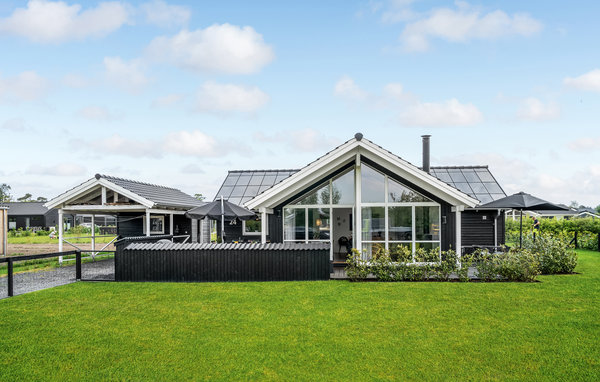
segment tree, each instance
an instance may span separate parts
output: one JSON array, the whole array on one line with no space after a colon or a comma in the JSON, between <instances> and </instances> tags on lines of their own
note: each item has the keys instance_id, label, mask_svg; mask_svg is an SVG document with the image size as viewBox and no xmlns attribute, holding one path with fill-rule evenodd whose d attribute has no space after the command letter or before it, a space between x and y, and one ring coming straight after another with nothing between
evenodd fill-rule
<instances>
[{"instance_id":1,"label":"tree","mask_svg":"<svg viewBox=\"0 0 600 382\"><path fill-rule=\"evenodd\" d=\"M39 196L41 197L37 197L36 201L39 202L47 202L47 198L43 197Z\"/></svg>"},{"instance_id":2,"label":"tree","mask_svg":"<svg viewBox=\"0 0 600 382\"><path fill-rule=\"evenodd\" d=\"M577 209L579 207L579 203L578 202L574 200L575 201L571 201L571 203L569 205L570 209L571 208Z\"/></svg>"},{"instance_id":3,"label":"tree","mask_svg":"<svg viewBox=\"0 0 600 382\"><path fill-rule=\"evenodd\" d=\"M22 202L31 202L31 197L33 196L29 193L26 193L23 197L17 198L17 201Z\"/></svg>"},{"instance_id":4,"label":"tree","mask_svg":"<svg viewBox=\"0 0 600 382\"><path fill-rule=\"evenodd\" d=\"M598 206L597 205L595 209L599 214L600 212L600 204Z\"/></svg>"},{"instance_id":5,"label":"tree","mask_svg":"<svg viewBox=\"0 0 600 382\"><path fill-rule=\"evenodd\" d=\"M194 193L194 197L200 201L203 201L207 198L200 193L196 193L195 195Z\"/></svg>"},{"instance_id":6,"label":"tree","mask_svg":"<svg viewBox=\"0 0 600 382\"><path fill-rule=\"evenodd\" d=\"M10 193L11 187L7 184L4 183L0 185L0 202L10 202L12 199L12 197Z\"/></svg>"}]
</instances>

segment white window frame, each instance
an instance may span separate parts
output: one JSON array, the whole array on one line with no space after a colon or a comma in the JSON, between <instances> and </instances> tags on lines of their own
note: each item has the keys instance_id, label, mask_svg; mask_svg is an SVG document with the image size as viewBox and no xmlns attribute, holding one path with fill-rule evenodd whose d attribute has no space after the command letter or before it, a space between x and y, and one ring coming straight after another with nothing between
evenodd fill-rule
<instances>
[{"instance_id":1,"label":"white window frame","mask_svg":"<svg viewBox=\"0 0 600 382\"><path fill-rule=\"evenodd\" d=\"M255 232L246 232L246 221L242 221L242 235L245 236L261 236L262 232L261 228L262 226L262 224L259 225L259 230ZM267 236L269 234L268 225L267 223L267 228L266 232ZM259 218L255 221L262 223L260 218Z\"/></svg>"},{"instance_id":2,"label":"white window frame","mask_svg":"<svg viewBox=\"0 0 600 382\"><path fill-rule=\"evenodd\" d=\"M151 215L150 217L150 221L151 223L152 219L158 219L162 221L161 227L162 225L162 230L160 231L150 231L150 234L164 234L165 232L165 223L164 219L165 217L161 215ZM144 216L143 221L143 229L144 235L146 232L146 219Z\"/></svg>"}]
</instances>

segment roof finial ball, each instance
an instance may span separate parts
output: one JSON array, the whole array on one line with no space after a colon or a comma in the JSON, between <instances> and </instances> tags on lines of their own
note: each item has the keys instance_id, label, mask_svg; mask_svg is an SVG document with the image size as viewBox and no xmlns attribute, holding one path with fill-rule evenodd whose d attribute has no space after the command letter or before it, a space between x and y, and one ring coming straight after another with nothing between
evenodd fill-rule
<instances>
[{"instance_id":1,"label":"roof finial ball","mask_svg":"<svg viewBox=\"0 0 600 382\"><path fill-rule=\"evenodd\" d=\"M101 175L99 174L95 174L95 178L99 180L101 177Z\"/></svg>"},{"instance_id":2,"label":"roof finial ball","mask_svg":"<svg viewBox=\"0 0 600 382\"><path fill-rule=\"evenodd\" d=\"M355 135L355 139L358 141L361 141L363 137L363 134L359 132L360 133L356 133Z\"/></svg>"}]
</instances>

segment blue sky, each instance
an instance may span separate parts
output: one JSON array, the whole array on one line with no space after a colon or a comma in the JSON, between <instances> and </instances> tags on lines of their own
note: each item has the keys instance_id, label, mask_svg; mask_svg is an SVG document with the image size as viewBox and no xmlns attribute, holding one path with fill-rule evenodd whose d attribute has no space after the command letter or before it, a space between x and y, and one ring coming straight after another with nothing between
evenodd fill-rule
<instances>
[{"instance_id":1,"label":"blue sky","mask_svg":"<svg viewBox=\"0 0 600 382\"><path fill-rule=\"evenodd\" d=\"M432 134L432 165L488 165L508 194L522 190L556 202L568 203L574 200L591 207L600 204L600 94L599 3L590 1L568 6L557 2L527 1L454 2L397 0L389 1L273 2L269 1L173 2L156 1L98 2L4 1L0 3L0 137L4 160L0 166L0 183L9 183L16 198L28 192L49 198L99 173L162 184L213 197L229 169L300 168L358 132L414 164L421 164L421 134Z\"/></svg>"}]
</instances>

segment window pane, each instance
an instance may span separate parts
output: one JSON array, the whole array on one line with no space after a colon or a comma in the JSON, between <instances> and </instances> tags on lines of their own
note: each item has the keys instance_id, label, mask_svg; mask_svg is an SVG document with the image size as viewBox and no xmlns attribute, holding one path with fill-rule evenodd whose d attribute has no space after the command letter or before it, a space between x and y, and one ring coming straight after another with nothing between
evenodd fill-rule
<instances>
[{"instance_id":1,"label":"window pane","mask_svg":"<svg viewBox=\"0 0 600 382\"><path fill-rule=\"evenodd\" d=\"M260 233L261 231L261 221L259 220L248 220L244 222L245 226L245 233Z\"/></svg>"},{"instance_id":2,"label":"window pane","mask_svg":"<svg viewBox=\"0 0 600 382\"><path fill-rule=\"evenodd\" d=\"M389 249L391 260L397 262L408 262L408 263L412 262L412 243L389 243Z\"/></svg>"},{"instance_id":3,"label":"window pane","mask_svg":"<svg viewBox=\"0 0 600 382\"><path fill-rule=\"evenodd\" d=\"M439 240L440 237L439 232L439 206L415 206L415 215L416 223L415 221L416 240Z\"/></svg>"},{"instance_id":4,"label":"window pane","mask_svg":"<svg viewBox=\"0 0 600 382\"><path fill-rule=\"evenodd\" d=\"M385 240L385 216L384 211L385 207L364 207L362 210L362 240L367 241L381 241Z\"/></svg>"},{"instance_id":5,"label":"window pane","mask_svg":"<svg viewBox=\"0 0 600 382\"><path fill-rule=\"evenodd\" d=\"M330 236L330 219L329 208L308 208L308 225L309 223L308 233L309 235L308 240L329 240Z\"/></svg>"},{"instance_id":6,"label":"window pane","mask_svg":"<svg viewBox=\"0 0 600 382\"><path fill-rule=\"evenodd\" d=\"M304 241L306 237L305 226L305 212L304 208L300 209L284 208L284 240L297 240Z\"/></svg>"},{"instance_id":7,"label":"window pane","mask_svg":"<svg viewBox=\"0 0 600 382\"><path fill-rule=\"evenodd\" d=\"M431 200L396 181L388 177L388 202L427 202Z\"/></svg>"},{"instance_id":8,"label":"window pane","mask_svg":"<svg viewBox=\"0 0 600 382\"><path fill-rule=\"evenodd\" d=\"M389 241L397 241L412 240L412 207L389 207L388 212L388 219Z\"/></svg>"},{"instance_id":9,"label":"window pane","mask_svg":"<svg viewBox=\"0 0 600 382\"><path fill-rule=\"evenodd\" d=\"M366 165L362 165L361 172L361 192L362 202L384 202L385 195L385 191L384 184L385 179L384 175Z\"/></svg>"},{"instance_id":10,"label":"window pane","mask_svg":"<svg viewBox=\"0 0 600 382\"><path fill-rule=\"evenodd\" d=\"M363 243L362 246L363 254L365 254L368 259L372 259L373 257L378 255L376 254L383 253L384 250L385 252L385 247L384 243Z\"/></svg>"},{"instance_id":11,"label":"window pane","mask_svg":"<svg viewBox=\"0 0 600 382\"><path fill-rule=\"evenodd\" d=\"M304 196L294 204L303 205L314 205L329 204L329 182L317 189L310 192Z\"/></svg>"},{"instance_id":12,"label":"window pane","mask_svg":"<svg viewBox=\"0 0 600 382\"><path fill-rule=\"evenodd\" d=\"M352 170L333 180L332 184L333 188L332 203L335 204L340 204L353 205L355 201L354 186L354 170Z\"/></svg>"}]
</instances>

